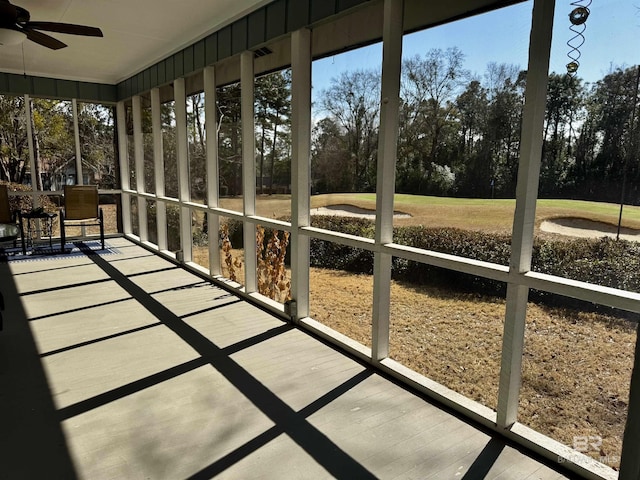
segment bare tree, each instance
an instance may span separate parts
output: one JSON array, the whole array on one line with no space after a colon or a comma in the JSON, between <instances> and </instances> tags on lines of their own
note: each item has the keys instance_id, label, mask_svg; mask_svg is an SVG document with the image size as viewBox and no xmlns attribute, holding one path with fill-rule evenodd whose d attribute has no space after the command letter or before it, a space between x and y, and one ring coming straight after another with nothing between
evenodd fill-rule
<instances>
[{"instance_id":1,"label":"bare tree","mask_svg":"<svg viewBox=\"0 0 640 480\"><path fill-rule=\"evenodd\" d=\"M350 187L354 191L369 190L375 186L375 162L377 153L377 136L379 123L380 73L374 70L356 70L342 73L339 78L333 79L330 87L321 94L320 106L339 127L345 141L346 151L353 168L353 176Z\"/></svg>"},{"instance_id":2,"label":"bare tree","mask_svg":"<svg viewBox=\"0 0 640 480\"><path fill-rule=\"evenodd\" d=\"M402 86L404 132L410 136L401 136L400 143L410 150L424 152L420 162L428 181L435 166L443 163L441 156L441 148L446 126L451 122L455 107L455 98L469 77L469 72L463 68L464 55L456 46L445 50L437 48L429 50L423 57L417 55L403 61ZM414 140L420 144L416 147Z\"/></svg>"}]
</instances>

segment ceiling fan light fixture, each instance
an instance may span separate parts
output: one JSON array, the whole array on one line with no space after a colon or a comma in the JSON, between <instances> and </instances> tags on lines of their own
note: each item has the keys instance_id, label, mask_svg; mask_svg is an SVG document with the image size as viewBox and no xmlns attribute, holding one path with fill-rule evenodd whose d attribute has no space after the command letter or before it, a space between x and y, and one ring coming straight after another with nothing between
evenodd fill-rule
<instances>
[{"instance_id":1,"label":"ceiling fan light fixture","mask_svg":"<svg viewBox=\"0 0 640 480\"><path fill-rule=\"evenodd\" d=\"M22 32L17 30L4 28L0 28L0 46L11 45L17 45L23 43L27 38L26 34Z\"/></svg>"}]
</instances>

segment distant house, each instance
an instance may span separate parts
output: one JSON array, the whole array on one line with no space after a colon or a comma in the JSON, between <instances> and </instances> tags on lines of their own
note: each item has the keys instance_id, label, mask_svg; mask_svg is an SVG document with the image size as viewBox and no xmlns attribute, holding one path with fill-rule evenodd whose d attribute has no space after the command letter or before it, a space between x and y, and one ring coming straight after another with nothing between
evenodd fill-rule
<instances>
[{"instance_id":1,"label":"distant house","mask_svg":"<svg viewBox=\"0 0 640 480\"><path fill-rule=\"evenodd\" d=\"M43 189L53 191L62 190L65 185L73 185L77 183L76 174L76 162L74 155L64 163L49 171L45 166L42 176ZM98 184L101 177L100 170L82 159L82 167L83 173L82 184Z\"/></svg>"}]
</instances>

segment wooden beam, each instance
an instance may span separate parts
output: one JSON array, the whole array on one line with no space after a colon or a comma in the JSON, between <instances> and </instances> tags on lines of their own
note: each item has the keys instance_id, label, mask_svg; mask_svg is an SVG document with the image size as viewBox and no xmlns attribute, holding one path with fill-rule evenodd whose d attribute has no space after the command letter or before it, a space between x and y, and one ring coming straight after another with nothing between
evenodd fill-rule
<instances>
[{"instance_id":1,"label":"wooden beam","mask_svg":"<svg viewBox=\"0 0 640 480\"><path fill-rule=\"evenodd\" d=\"M218 151L217 116L216 71L214 66L205 67L203 74L205 106L206 163L207 175L207 204L210 209L219 207L219 172ZM220 227L219 216L209 210L207 214L209 246L209 269L211 275L221 275L221 256L218 244L218 234Z\"/></svg>"},{"instance_id":2,"label":"wooden beam","mask_svg":"<svg viewBox=\"0 0 640 480\"><path fill-rule=\"evenodd\" d=\"M159 199L165 196L164 156L161 115L160 88L153 88L150 93L151 99L151 109L153 140L154 174L156 205L156 227L157 243L159 250L167 250L168 246L166 222L166 203Z\"/></svg>"},{"instance_id":3,"label":"wooden beam","mask_svg":"<svg viewBox=\"0 0 640 480\"><path fill-rule=\"evenodd\" d=\"M527 272L530 268L541 157L549 64L555 2L554 0L534 0L530 40L528 68L523 116L516 202L512 239L512 253L510 263L510 271L520 273ZM518 406L528 291L527 287L517 283L509 283L507 287L507 300L504 329L498 399L497 416L498 427L507 429L516 422Z\"/></svg>"},{"instance_id":4,"label":"wooden beam","mask_svg":"<svg viewBox=\"0 0 640 480\"><path fill-rule=\"evenodd\" d=\"M116 107L116 115L118 138L118 153L119 161L120 181L123 192L121 198L121 206L123 229L123 233L128 236L132 231L131 224L130 197L127 191L130 190L129 177L128 140L126 124L126 107L124 101L119 101Z\"/></svg>"},{"instance_id":5,"label":"wooden beam","mask_svg":"<svg viewBox=\"0 0 640 480\"><path fill-rule=\"evenodd\" d=\"M256 184L255 161L255 133L254 78L253 52L246 51L241 54L240 60L241 64L241 112L242 134L242 166L243 188L243 210L244 216L255 216ZM257 284L256 229L255 224L245 221L243 229L245 268L245 289L247 293L257 292Z\"/></svg>"},{"instance_id":6,"label":"wooden beam","mask_svg":"<svg viewBox=\"0 0 640 480\"><path fill-rule=\"evenodd\" d=\"M640 478L640 337L636 329L636 341L634 361L630 385L630 389L627 418L623 439L620 468L619 473L619 480L636 480Z\"/></svg>"},{"instance_id":7,"label":"wooden beam","mask_svg":"<svg viewBox=\"0 0 640 480\"><path fill-rule=\"evenodd\" d=\"M136 189L138 193L145 193L144 176L144 144L142 128L142 106L141 97L136 95L132 99L133 121L134 158L136 177ZM138 231L139 237L142 242L148 242L146 201L144 197L138 196L136 197L138 213Z\"/></svg>"},{"instance_id":8,"label":"wooden beam","mask_svg":"<svg viewBox=\"0 0 640 480\"><path fill-rule=\"evenodd\" d=\"M181 78L174 80L175 117L176 115L176 145L178 169L178 193L180 205L180 246L182 253L182 260L189 263L192 259L191 211L189 207L184 204L190 201L188 151L187 122L185 79Z\"/></svg>"},{"instance_id":9,"label":"wooden beam","mask_svg":"<svg viewBox=\"0 0 640 480\"><path fill-rule=\"evenodd\" d=\"M382 77L380 108L380 126L378 140L376 207L376 218L375 241L378 246L393 243L393 221L396 166L402 54L403 20L404 0L385 0L384 7ZM374 272L372 334L372 359L377 362L387 357L389 352L390 290L392 256L378 249L374 254Z\"/></svg>"},{"instance_id":10,"label":"wooden beam","mask_svg":"<svg viewBox=\"0 0 640 480\"><path fill-rule=\"evenodd\" d=\"M296 303L294 322L308 316L310 307L309 252L309 236L302 234L301 229L310 225L310 171L311 137L311 32L307 28L292 32L291 41L292 71L291 103L292 153L291 175L292 193L291 244L292 280L292 298Z\"/></svg>"}]
</instances>

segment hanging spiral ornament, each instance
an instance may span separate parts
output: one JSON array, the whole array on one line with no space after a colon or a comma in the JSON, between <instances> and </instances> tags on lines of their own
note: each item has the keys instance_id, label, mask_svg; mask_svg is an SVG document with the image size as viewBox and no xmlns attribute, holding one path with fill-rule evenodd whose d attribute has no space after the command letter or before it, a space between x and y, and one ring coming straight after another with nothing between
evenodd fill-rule
<instances>
[{"instance_id":1,"label":"hanging spiral ornament","mask_svg":"<svg viewBox=\"0 0 640 480\"><path fill-rule=\"evenodd\" d=\"M569 15L570 24L569 30L575 35L567 41L567 45L570 49L567 55L571 60L566 66L568 75L575 76L580 65L579 60L581 54L580 49L585 42L584 33L586 29L586 22L590 13L589 7L593 0L578 0L571 3L574 8Z\"/></svg>"}]
</instances>

